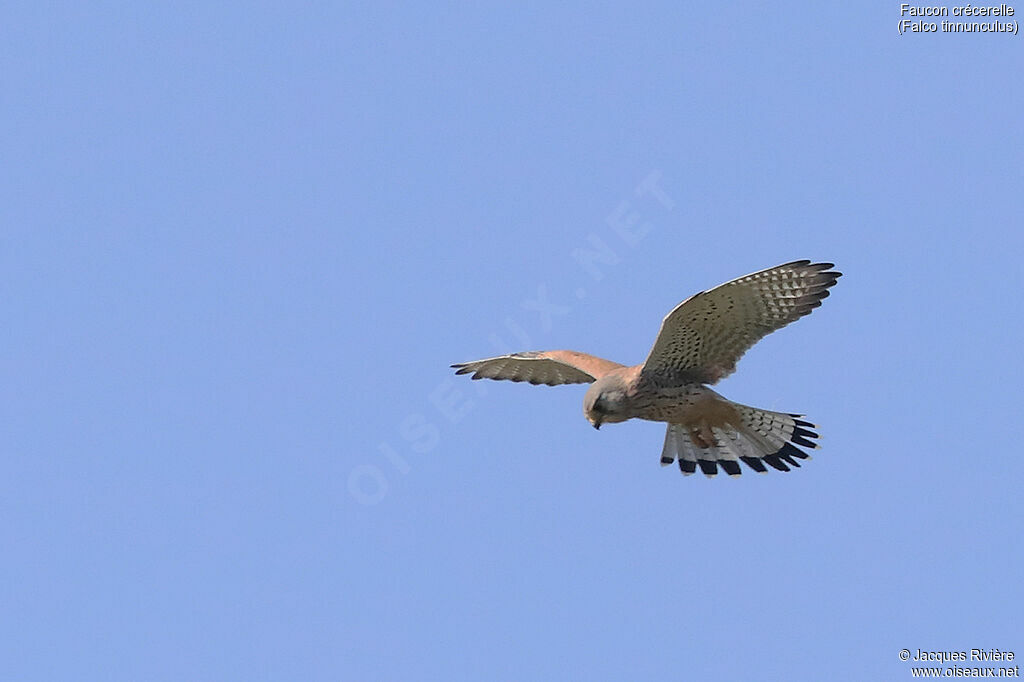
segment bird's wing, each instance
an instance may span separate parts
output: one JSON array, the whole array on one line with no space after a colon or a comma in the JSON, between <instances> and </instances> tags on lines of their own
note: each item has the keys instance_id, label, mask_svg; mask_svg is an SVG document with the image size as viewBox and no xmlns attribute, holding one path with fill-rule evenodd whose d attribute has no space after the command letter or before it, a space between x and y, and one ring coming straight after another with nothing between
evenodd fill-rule
<instances>
[{"instance_id":1,"label":"bird's wing","mask_svg":"<svg viewBox=\"0 0 1024 682\"><path fill-rule=\"evenodd\" d=\"M518 353L453 365L457 374L473 373L472 379L490 378L499 380L526 381L535 385L539 384L554 385L577 383L590 383L612 370L623 366L616 363L583 353L567 350L535 351Z\"/></svg>"},{"instance_id":2,"label":"bird's wing","mask_svg":"<svg viewBox=\"0 0 1024 682\"><path fill-rule=\"evenodd\" d=\"M799 260L738 278L707 291L698 293L680 304L664 318L659 334L641 372L652 377L671 380L678 379L714 383L733 372L739 358L761 338L811 312L829 295L828 288L834 285L841 273L829 270L835 265Z\"/></svg>"}]
</instances>

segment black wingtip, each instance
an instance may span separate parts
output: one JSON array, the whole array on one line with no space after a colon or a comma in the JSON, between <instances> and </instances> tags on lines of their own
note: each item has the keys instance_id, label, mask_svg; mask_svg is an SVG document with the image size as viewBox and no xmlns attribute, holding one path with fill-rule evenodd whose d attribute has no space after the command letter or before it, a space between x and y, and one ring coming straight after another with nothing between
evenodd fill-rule
<instances>
[{"instance_id":1,"label":"black wingtip","mask_svg":"<svg viewBox=\"0 0 1024 682\"><path fill-rule=\"evenodd\" d=\"M738 462L730 460L718 460L718 463L727 474L731 476L738 476L742 473Z\"/></svg>"},{"instance_id":2,"label":"black wingtip","mask_svg":"<svg viewBox=\"0 0 1024 682\"><path fill-rule=\"evenodd\" d=\"M793 444L814 449L818 447L814 442L800 435L794 434L790 439Z\"/></svg>"},{"instance_id":3,"label":"black wingtip","mask_svg":"<svg viewBox=\"0 0 1024 682\"><path fill-rule=\"evenodd\" d=\"M794 457L800 459L810 459L810 455L804 452L790 443L785 443L781 449L774 454L781 456L788 457Z\"/></svg>"},{"instance_id":4,"label":"black wingtip","mask_svg":"<svg viewBox=\"0 0 1024 682\"><path fill-rule=\"evenodd\" d=\"M767 469L758 457L741 456L742 461L755 471L759 473L767 473Z\"/></svg>"},{"instance_id":5,"label":"black wingtip","mask_svg":"<svg viewBox=\"0 0 1024 682\"><path fill-rule=\"evenodd\" d=\"M779 455L776 453L763 457L763 461L772 467L780 471L786 472L790 471L789 467L782 461Z\"/></svg>"},{"instance_id":6,"label":"black wingtip","mask_svg":"<svg viewBox=\"0 0 1024 682\"><path fill-rule=\"evenodd\" d=\"M717 473L717 468L716 461L710 460L698 460L698 465L700 466L702 473L708 476L715 476Z\"/></svg>"},{"instance_id":7,"label":"black wingtip","mask_svg":"<svg viewBox=\"0 0 1024 682\"><path fill-rule=\"evenodd\" d=\"M779 457L791 466L798 468L801 466L793 457L788 454L784 454L783 451L778 451L780 452L776 453Z\"/></svg>"}]
</instances>

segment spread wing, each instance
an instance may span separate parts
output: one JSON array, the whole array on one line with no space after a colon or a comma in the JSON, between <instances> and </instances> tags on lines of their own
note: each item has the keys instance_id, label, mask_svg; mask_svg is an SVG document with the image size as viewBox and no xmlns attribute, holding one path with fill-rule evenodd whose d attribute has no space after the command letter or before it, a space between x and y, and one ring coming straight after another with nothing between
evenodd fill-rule
<instances>
[{"instance_id":1,"label":"spread wing","mask_svg":"<svg viewBox=\"0 0 1024 682\"><path fill-rule=\"evenodd\" d=\"M582 353L568 350L555 351L532 351L512 354L465 363L451 365L458 374L473 373L472 379L486 378L519 382L526 381L535 385L539 384L554 385L577 383L590 383L612 370L623 365Z\"/></svg>"},{"instance_id":2,"label":"spread wing","mask_svg":"<svg viewBox=\"0 0 1024 682\"><path fill-rule=\"evenodd\" d=\"M710 383L714 383L733 372L739 358L761 338L811 312L829 295L828 288L834 285L841 273L830 270L834 264L799 260L738 278L707 291L698 293L680 304L664 318L658 337L641 371L645 374Z\"/></svg>"}]
</instances>

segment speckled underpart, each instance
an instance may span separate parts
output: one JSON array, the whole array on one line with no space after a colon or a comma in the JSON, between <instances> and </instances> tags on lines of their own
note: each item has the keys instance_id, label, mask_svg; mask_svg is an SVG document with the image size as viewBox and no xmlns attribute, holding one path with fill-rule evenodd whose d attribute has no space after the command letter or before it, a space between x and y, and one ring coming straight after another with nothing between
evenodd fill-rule
<instances>
[{"instance_id":1,"label":"speckled underpart","mask_svg":"<svg viewBox=\"0 0 1024 682\"><path fill-rule=\"evenodd\" d=\"M711 396L717 395L713 390L700 384L692 383L674 387L647 386L641 382L641 388L632 393L631 412L638 418L651 421L672 422L685 422L685 417L692 412L695 406L705 401Z\"/></svg>"}]
</instances>

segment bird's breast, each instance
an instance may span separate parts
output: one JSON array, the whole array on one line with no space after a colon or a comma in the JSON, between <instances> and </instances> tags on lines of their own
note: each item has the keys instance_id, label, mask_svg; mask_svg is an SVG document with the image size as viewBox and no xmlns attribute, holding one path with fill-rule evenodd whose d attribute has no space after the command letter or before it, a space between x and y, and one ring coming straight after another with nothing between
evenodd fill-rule
<instances>
[{"instance_id":1,"label":"bird's breast","mask_svg":"<svg viewBox=\"0 0 1024 682\"><path fill-rule=\"evenodd\" d=\"M717 422L725 422L730 420L734 412L728 402L721 399L710 389L700 384L691 384L671 387L654 387L638 390L631 400L635 416L641 419L681 424L700 419Z\"/></svg>"}]
</instances>

